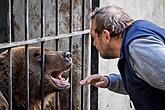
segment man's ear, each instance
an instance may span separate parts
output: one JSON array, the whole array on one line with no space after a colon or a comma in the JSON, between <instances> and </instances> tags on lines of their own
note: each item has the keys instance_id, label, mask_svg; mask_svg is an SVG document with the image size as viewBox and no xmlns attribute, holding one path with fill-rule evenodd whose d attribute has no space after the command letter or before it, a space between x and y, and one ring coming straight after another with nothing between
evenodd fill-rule
<instances>
[{"instance_id":1,"label":"man's ear","mask_svg":"<svg viewBox=\"0 0 165 110\"><path fill-rule=\"evenodd\" d=\"M8 51L3 51L5 52L0 53L0 61L1 61L5 60L8 56L8 52L7 54Z\"/></svg>"},{"instance_id":2,"label":"man's ear","mask_svg":"<svg viewBox=\"0 0 165 110\"><path fill-rule=\"evenodd\" d=\"M103 30L103 33L106 43L109 43L111 39L110 34L108 30Z\"/></svg>"}]
</instances>

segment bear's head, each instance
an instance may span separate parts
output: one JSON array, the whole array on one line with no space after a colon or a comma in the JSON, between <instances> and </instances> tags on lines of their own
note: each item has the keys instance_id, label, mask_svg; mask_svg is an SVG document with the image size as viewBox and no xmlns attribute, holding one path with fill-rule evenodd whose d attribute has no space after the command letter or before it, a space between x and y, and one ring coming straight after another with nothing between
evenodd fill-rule
<instances>
[{"instance_id":1,"label":"bear's head","mask_svg":"<svg viewBox=\"0 0 165 110\"><path fill-rule=\"evenodd\" d=\"M46 48L45 47L43 57L44 55L43 74L44 72L43 81L44 97L48 96L52 93L68 89L70 85L68 81L70 79L66 78L66 74L63 77L63 73L68 73L70 72L68 72L71 67L72 63L71 55L69 52L59 51L55 51L51 49ZM12 76L13 88L13 98L16 103L17 101L17 105L22 105L25 103L26 79L26 71L25 64L26 66L25 55L25 49L26 48L22 47L11 48L12 56L12 72L13 78ZM40 92L41 78L41 67L42 63L41 58L42 58L41 51L40 47L29 47L29 63L27 63L29 66L29 88L30 104L33 104L41 99L40 96L41 90ZM1 87L0 88L3 94L7 95L8 77L8 71L7 73L8 67L8 51L4 51L4 52L0 54L0 62L1 66L0 68L1 72L0 75L0 79Z\"/></svg>"}]
</instances>

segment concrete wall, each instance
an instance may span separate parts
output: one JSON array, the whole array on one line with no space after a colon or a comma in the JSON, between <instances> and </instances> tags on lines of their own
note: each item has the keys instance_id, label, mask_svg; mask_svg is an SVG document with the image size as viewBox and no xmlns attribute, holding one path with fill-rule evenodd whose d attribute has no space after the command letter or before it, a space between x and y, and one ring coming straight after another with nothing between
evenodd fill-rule
<instances>
[{"instance_id":1,"label":"concrete wall","mask_svg":"<svg viewBox=\"0 0 165 110\"><path fill-rule=\"evenodd\" d=\"M165 0L126 0L100 0L100 6L115 5L119 6L125 10L130 15L135 19L144 19L149 20L163 27L165 27ZM128 96L126 96L119 94L114 93L106 89L99 89L99 110L133 110L130 107L130 101ZM117 64L117 60L118 59L109 61L110 60L103 60L101 57L100 60L100 66L99 70L101 74L105 74L115 72L115 73L119 73L116 66Z\"/></svg>"}]
</instances>

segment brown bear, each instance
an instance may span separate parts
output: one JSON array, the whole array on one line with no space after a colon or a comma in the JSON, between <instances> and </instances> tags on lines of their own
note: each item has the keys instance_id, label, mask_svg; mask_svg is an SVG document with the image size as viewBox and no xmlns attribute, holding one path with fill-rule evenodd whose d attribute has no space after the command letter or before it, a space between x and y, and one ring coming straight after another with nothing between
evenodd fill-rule
<instances>
[{"instance_id":1,"label":"brown bear","mask_svg":"<svg viewBox=\"0 0 165 110\"><path fill-rule=\"evenodd\" d=\"M51 50L53 49L44 48L45 63L44 74L44 106L47 106L52 99L53 93L68 89L70 85L68 81L68 78L66 79L62 77L62 74L67 72L71 67L72 64L71 55L69 52L57 51ZM26 48L22 47L11 48L12 56L12 84L13 98L12 96L13 102L13 110L24 110L26 101L25 96L25 74L26 76L25 69L25 49ZM29 99L29 109L32 110L40 110L41 108L40 87L41 67L41 57L40 48L38 47L29 47ZM8 110L8 101L7 103L8 97L8 51L5 51L0 54L0 106L2 110Z\"/></svg>"}]
</instances>

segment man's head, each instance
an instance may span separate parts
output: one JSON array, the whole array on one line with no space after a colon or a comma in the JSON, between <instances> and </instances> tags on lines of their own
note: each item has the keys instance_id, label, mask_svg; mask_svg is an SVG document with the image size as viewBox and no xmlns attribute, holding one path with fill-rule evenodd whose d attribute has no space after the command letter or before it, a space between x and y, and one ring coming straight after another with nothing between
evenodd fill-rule
<instances>
[{"instance_id":1,"label":"man's head","mask_svg":"<svg viewBox=\"0 0 165 110\"><path fill-rule=\"evenodd\" d=\"M121 8L114 6L106 6L108 7L99 8L93 11L93 12L91 15L91 34L94 39L94 41L93 43L96 47L100 53L101 57L105 58L106 59L110 59L119 57L120 47L122 36L122 34L127 27L131 24L132 24L133 20L130 16L125 13Z\"/></svg>"}]
</instances>

